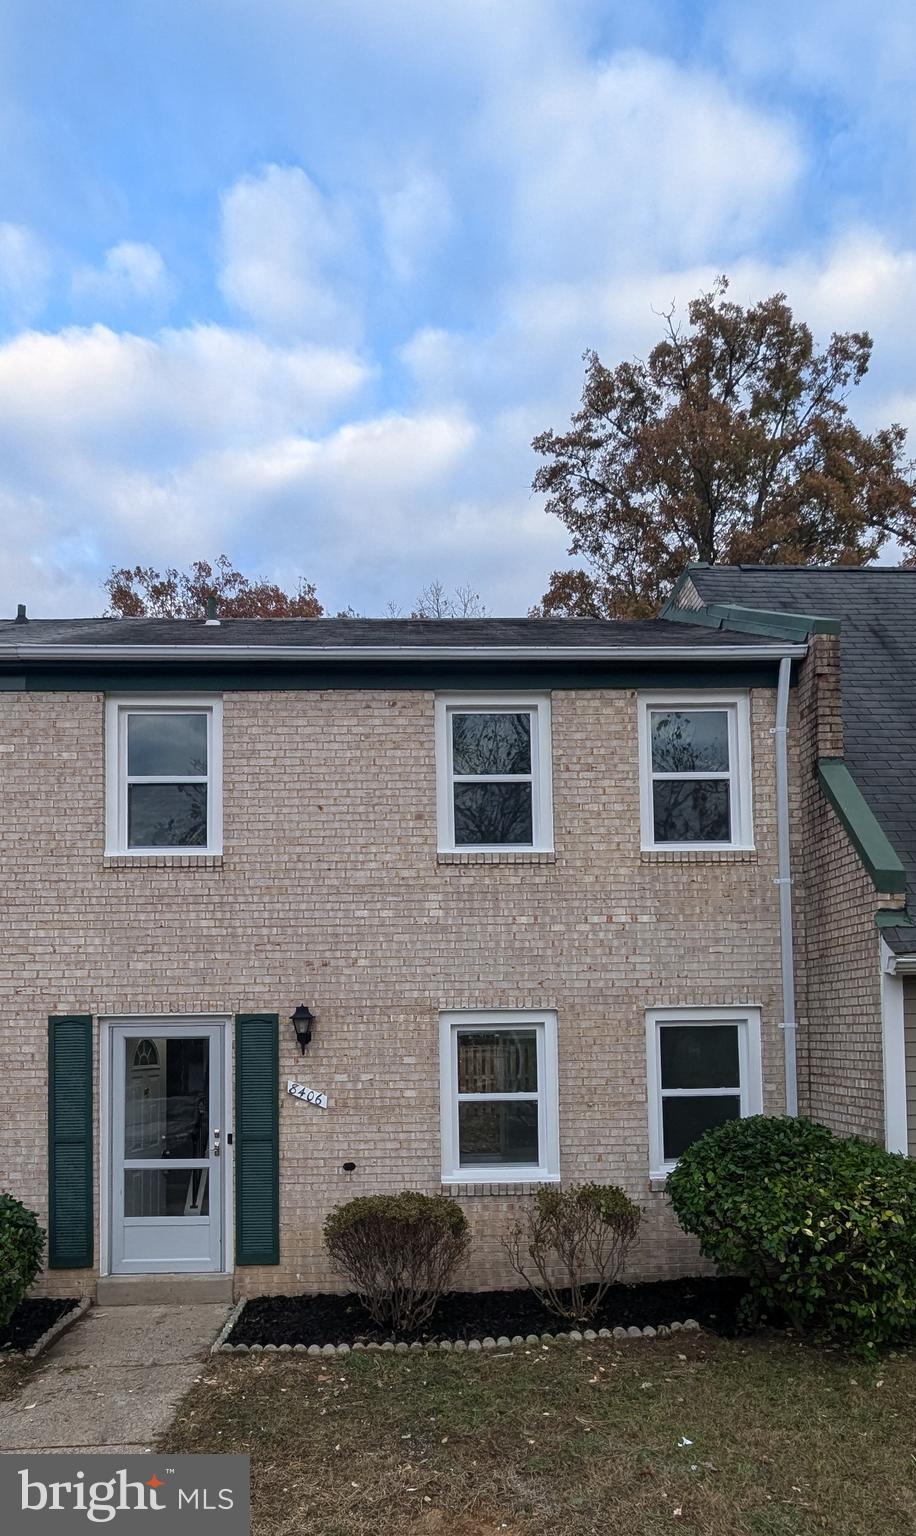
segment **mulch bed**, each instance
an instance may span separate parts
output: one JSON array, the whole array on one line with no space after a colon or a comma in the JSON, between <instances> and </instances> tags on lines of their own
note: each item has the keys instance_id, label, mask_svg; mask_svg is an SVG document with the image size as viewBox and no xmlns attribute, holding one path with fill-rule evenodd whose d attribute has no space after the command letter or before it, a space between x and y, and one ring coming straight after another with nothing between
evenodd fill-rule
<instances>
[{"instance_id":1,"label":"mulch bed","mask_svg":"<svg viewBox=\"0 0 916 1536\"><path fill-rule=\"evenodd\" d=\"M248 1301L226 1342L233 1344L288 1345L378 1343L400 1340L425 1343L566 1331L575 1325L546 1312L528 1290L506 1290L477 1293L452 1292L442 1299L429 1323L419 1332L394 1332L376 1327L355 1295L262 1296ZM594 1328L661 1326L693 1319L709 1330L729 1337L738 1331L737 1312L747 1286L741 1279L699 1277L611 1287L598 1314L585 1325Z\"/></svg>"},{"instance_id":2,"label":"mulch bed","mask_svg":"<svg viewBox=\"0 0 916 1536\"><path fill-rule=\"evenodd\" d=\"M18 1306L5 1330L0 1330L0 1352L26 1350L36 1343L57 1320L78 1305L78 1298L57 1298L35 1297L24 1299Z\"/></svg>"}]
</instances>

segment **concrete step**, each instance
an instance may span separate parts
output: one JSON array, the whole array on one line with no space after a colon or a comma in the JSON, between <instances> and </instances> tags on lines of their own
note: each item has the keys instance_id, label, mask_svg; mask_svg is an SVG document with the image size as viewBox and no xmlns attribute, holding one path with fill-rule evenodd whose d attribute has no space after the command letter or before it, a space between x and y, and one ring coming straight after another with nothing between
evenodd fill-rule
<instances>
[{"instance_id":1,"label":"concrete step","mask_svg":"<svg viewBox=\"0 0 916 1536\"><path fill-rule=\"evenodd\" d=\"M231 1274L217 1273L187 1274L164 1273L126 1276L104 1276L98 1278L96 1299L98 1305L182 1305L200 1303L230 1303L233 1299L233 1278Z\"/></svg>"}]
</instances>

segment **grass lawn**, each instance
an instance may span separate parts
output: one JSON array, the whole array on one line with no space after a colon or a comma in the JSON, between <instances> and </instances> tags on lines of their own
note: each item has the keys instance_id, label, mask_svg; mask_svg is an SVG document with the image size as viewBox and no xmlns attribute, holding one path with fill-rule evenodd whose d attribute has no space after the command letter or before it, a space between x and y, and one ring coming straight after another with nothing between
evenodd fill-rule
<instances>
[{"instance_id":1,"label":"grass lawn","mask_svg":"<svg viewBox=\"0 0 916 1536\"><path fill-rule=\"evenodd\" d=\"M695 1335L615 1347L605 1343L482 1355L357 1355L304 1360L295 1356L214 1357L187 1398L161 1448L177 1452L238 1451L251 1453L255 1536L398 1536L405 1531L421 1536L644 1536L660 1532L771 1536L911 1536L916 1527L916 1352L886 1358L877 1364L775 1338L736 1342Z\"/></svg>"}]
</instances>

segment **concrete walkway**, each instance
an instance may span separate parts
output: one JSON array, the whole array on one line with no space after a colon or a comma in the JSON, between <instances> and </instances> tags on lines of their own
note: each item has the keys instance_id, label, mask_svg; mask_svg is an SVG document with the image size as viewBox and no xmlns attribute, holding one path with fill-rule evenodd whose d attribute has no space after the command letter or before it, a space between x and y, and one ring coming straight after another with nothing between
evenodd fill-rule
<instances>
[{"instance_id":1,"label":"concrete walkway","mask_svg":"<svg viewBox=\"0 0 916 1536\"><path fill-rule=\"evenodd\" d=\"M135 1452L148 1450L171 1422L179 1400L201 1372L206 1355L229 1311L224 1304L125 1306L94 1307L42 1357L17 1397L0 1403L0 1451L53 1451Z\"/></svg>"}]
</instances>

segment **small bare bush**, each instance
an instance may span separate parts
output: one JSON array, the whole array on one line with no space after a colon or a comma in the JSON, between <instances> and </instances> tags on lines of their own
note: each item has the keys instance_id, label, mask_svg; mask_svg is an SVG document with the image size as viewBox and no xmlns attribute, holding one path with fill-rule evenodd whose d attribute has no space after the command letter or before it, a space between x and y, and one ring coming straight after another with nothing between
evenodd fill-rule
<instances>
[{"instance_id":1,"label":"small bare bush","mask_svg":"<svg viewBox=\"0 0 916 1536\"><path fill-rule=\"evenodd\" d=\"M456 1202L447 1197L408 1192L396 1195L358 1197L331 1211L324 1224L325 1245L332 1260L351 1280L361 1301L377 1325L410 1332L427 1322L468 1250L470 1240L466 1218Z\"/></svg>"},{"instance_id":2,"label":"small bare bush","mask_svg":"<svg viewBox=\"0 0 916 1536\"><path fill-rule=\"evenodd\" d=\"M567 1320L584 1322L596 1316L608 1288L618 1280L639 1230L642 1212L619 1187L586 1183L561 1189L545 1185L538 1190L524 1220L516 1223L503 1243L513 1270L523 1279L546 1308Z\"/></svg>"}]
</instances>

